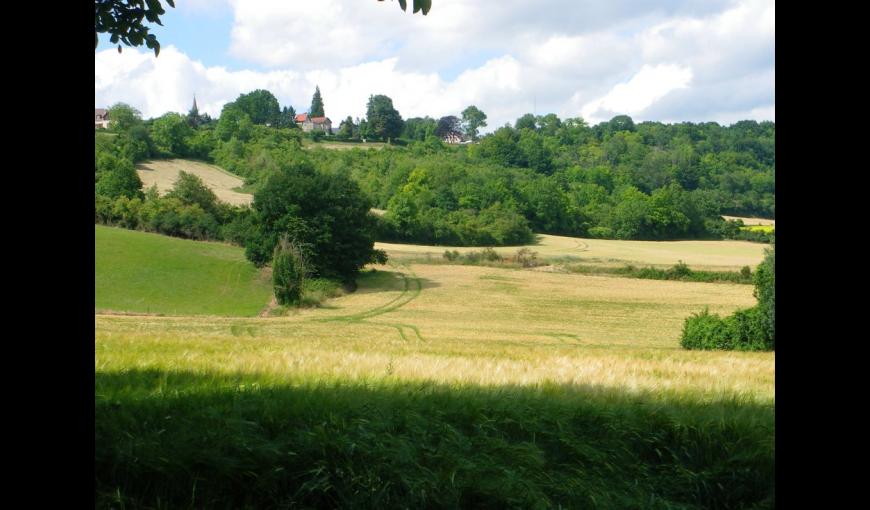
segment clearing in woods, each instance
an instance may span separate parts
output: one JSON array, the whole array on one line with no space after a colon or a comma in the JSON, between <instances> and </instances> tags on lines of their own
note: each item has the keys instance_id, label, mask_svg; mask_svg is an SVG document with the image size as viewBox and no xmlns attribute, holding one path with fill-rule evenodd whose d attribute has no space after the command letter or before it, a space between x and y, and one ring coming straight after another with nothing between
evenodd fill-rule
<instances>
[{"instance_id":1,"label":"clearing in woods","mask_svg":"<svg viewBox=\"0 0 870 510\"><path fill-rule=\"evenodd\" d=\"M161 195L170 191L178 178L180 170L198 176L213 191L219 200L234 205L240 205L251 204L254 195L234 191L234 188L241 187L244 183L243 179L228 172L216 166L192 160L177 159L147 161L137 165L137 172L143 183L143 190L147 189L156 184L158 191Z\"/></svg>"}]
</instances>

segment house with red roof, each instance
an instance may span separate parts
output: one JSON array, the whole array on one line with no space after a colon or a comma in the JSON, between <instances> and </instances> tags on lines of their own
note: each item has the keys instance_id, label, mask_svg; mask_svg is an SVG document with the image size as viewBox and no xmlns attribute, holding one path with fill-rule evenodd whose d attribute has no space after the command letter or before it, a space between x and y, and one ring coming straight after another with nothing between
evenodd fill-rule
<instances>
[{"instance_id":1,"label":"house with red roof","mask_svg":"<svg viewBox=\"0 0 870 510\"><path fill-rule=\"evenodd\" d=\"M295 120L296 124L306 132L309 132L313 130L320 130L328 133L332 132L331 120L327 117L311 117L306 113L296 115Z\"/></svg>"}]
</instances>

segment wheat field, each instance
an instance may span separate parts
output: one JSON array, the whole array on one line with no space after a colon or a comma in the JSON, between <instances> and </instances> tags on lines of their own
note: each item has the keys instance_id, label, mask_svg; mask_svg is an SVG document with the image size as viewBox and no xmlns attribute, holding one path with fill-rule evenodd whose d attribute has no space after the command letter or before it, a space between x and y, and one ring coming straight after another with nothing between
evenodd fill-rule
<instances>
[{"instance_id":1,"label":"wheat field","mask_svg":"<svg viewBox=\"0 0 870 510\"><path fill-rule=\"evenodd\" d=\"M233 189L244 185L243 179L228 172L216 166L192 160L178 159L147 161L137 165L137 172L143 183L143 190L156 185L159 193L164 194L171 190L181 171L189 173L201 178L206 186L212 190L219 200L234 205L243 205L250 204L253 199L253 195L238 192Z\"/></svg>"},{"instance_id":2,"label":"wheat field","mask_svg":"<svg viewBox=\"0 0 870 510\"><path fill-rule=\"evenodd\" d=\"M729 393L769 402L774 396L774 357L773 353L701 352L680 350L678 340L684 318L708 305L711 312L727 314L754 303L751 286L695 283L547 273L484 267L415 264L405 267L383 267L364 275L358 292L329 301L324 308L299 311L288 317L247 319L96 316L97 371L116 371L127 367L269 374L280 379L343 379L396 378L401 380L492 385L513 384L530 385L548 382L591 385L628 391L687 392L711 398Z\"/></svg>"},{"instance_id":3,"label":"wheat field","mask_svg":"<svg viewBox=\"0 0 870 510\"><path fill-rule=\"evenodd\" d=\"M693 269L716 271L735 271L746 265L755 267L763 260L765 244L742 241L635 241L590 239L542 234L538 234L537 243L525 246L538 253L539 258L548 259L569 257L579 262L612 266L627 264L642 266L672 266L681 260ZM416 260L428 258L440 259L445 250L456 250L462 253L478 251L482 248L436 246L388 243L376 243L375 247L386 251L392 258L400 260ZM502 255L513 255L521 246L493 248Z\"/></svg>"}]
</instances>

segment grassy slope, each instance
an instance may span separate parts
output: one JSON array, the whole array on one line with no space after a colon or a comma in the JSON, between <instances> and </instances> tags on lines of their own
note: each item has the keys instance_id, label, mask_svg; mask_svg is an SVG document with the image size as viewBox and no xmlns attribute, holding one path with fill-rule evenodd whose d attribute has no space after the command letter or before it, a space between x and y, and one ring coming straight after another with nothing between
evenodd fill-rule
<instances>
[{"instance_id":1,"label":"grassy slope","mask_svg":"<svg viewBox=\"0 0 870 510\"><path fill-rule=\"evenodd\" d=\"M218 199L229 204L238 205L250 204L254 197L246 191L238 191L244 184L244 180L240 177L217 166L194 160L182 159L166 159L145 161L137 165L137 172L143 183L143 190L155 185L160 193L164 194L171 190L178 178L180 170L198 176L215 193Z\"/></svg>"},{"instance_id":2,"label":"grassy slope","mask_svg":"<svg viewBox=\"0 0 870 510\"><path fill-rule=\"evenodd\" d=\"M637 280L476 267L416 265L364 274L358 292L330 301L329 307L279 319L96 317L96 488L99 507L118 499L128 506L405 508L439 507L496 508L746 508L758 503L773 508L774 354L686 351L677 348L682 319L705 304L721 314L754 303L748 286Z\"/></svg>"},{"instance_id":3,"label":"grassy slope","mask_svg":"<svg viewBox=\"0 0 870 510\"><path fill-rule=\"evenodd\" d=\"M262 280L258 270L244 258L243 249L216 243L196 242L158 235L95 225L95 308L107 310L167 314L254 316L267 304L271 295L270 282Z\"/></svg>"}]
</instances>

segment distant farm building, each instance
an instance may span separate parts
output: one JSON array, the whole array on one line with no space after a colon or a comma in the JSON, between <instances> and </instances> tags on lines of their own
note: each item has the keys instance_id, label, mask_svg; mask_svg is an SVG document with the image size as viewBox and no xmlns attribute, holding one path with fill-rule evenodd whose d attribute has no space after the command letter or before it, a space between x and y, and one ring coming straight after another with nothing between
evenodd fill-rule
<instances>
[{"instance_id":1,"label":"distant farm building","mask_svg":"<svg viewBox=\"0 0 870 510\"><path fill-rule=\"evenodd\" d=\"M446 143L451 144L459 144L463 142L462 137L458 134L454 133L450 133L446 135L441 139Z\"/></svg>"},{"instance_id":2,"label":"distant farm building","mask_svg":"<svg viewBox=\"0 0 870 510\"><path fill-rule=\"evenodd\" d=\"M109 121L108 118L108 110L100 108L95 108L95 129L100 128L104 129L108 128Z\"/></svg>"},{"instance_id":3,"label":"distant farm building","mask_svg":"<svg viewBox=\"0 0 870 510\"><path fill-rule=\"evenodd\" d=\"M296 124L304 130L302 131L309 132L315 130L323 131L328 133L332 132L331 120L327 117L310 117L307 112L302 114L297 114L295 118Z\"/></svg>"}]
</instances>

